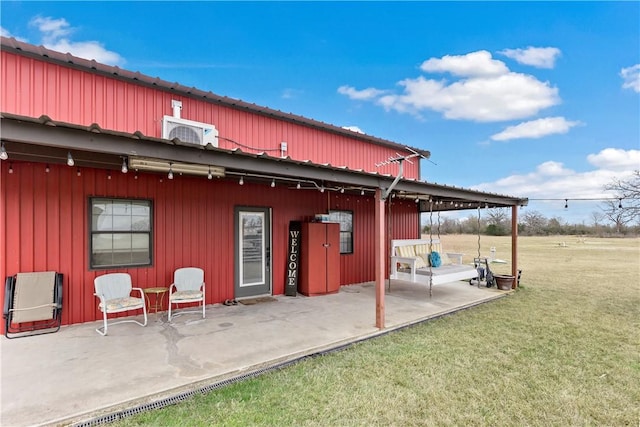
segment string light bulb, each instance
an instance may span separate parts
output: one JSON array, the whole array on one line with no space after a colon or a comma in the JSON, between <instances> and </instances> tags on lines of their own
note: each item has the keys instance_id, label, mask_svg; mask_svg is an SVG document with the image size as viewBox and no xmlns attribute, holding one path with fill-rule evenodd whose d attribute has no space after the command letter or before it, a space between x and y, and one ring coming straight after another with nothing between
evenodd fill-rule
<instances>
[{"instance_id":1,"label":"string light bulb","mask_svg":"<svg viewBox=\"0 0 640 427\"><path fill-rule=\"evenodd\" d=\"M300 189L301 187L301 185L299 181L296 186L296 189Z\"/></svg>"},{"instance_id":2,"label":"string light bulb","mask_svg":"<svg viewBox=\"0 0 640 427\"><path fill-rule=\"evenodd\" d=\"M169 166L168 179L171 180L172 180L174 176L173 175L172 167L172 163L169 163L170 167Z\"/></svg>"},{"instance_id":3,"label":"string light bulb","mask_svg":"<svg viewBox=\"0 0 640 427\"><path fill-rule=\"evenodd\" d=\"M244 180L242 176L241 176L239 181L239 185L242 185L240 186L244 185Z\"/></svg>"},{"instance_id":4,"label":"string light bulb","mask_svg":"<svg viewBox=\"0 0 640 427\"><path fill-rule=\"evenodd\" d=\"M275 179L272 179L272 181L270 185L272 188L276 186Z\"/></svg>"},{"instance_id":5,"label":"string light bulb","mask_svg":"<svg viewBox=\"0 0 640 427\"><path fill-rule=\"evenodd\" d=\"M128 168L125 157L124 159L123 157L122 167L121 168L121 172L126 174L128 172Z\"/></svg>"},{"instance_id":6,"label":"string light bulb","mask_svg":"<svg viewBox=\"0 0 640 427\"><path fill-rule=\"evenodd\" d=\"M8 158L8 154L5 148L5 145L3 141L0 147L0 159L3 160L7 160Z\"/></svg>"},{"instance_id":7,"label":"string light bulb","mask_svg":"<svg viewBox=\"0 0 640 427\"><path fill-rule=\"evenodd\" d=\"M213 177L211 170L211 167L209 166L207 178L208 178L210 181Z\"/></svg>"},{"instance_id":8,"label":"string light bulb","mask_svg":"<svg viewBox=\"0 0 640 427\"><path fill-rule=\"evenodd\" d=\"M111 171L107 171L107 179L110 180L111 180Z\"/></svg>"},{"instance_id":9,"label":"string light bulb","mask_svg":"<svg viewBox=\"0 0 640 427\"><path fill-rule=\"evenodd\" d=\"M81 171L79 167L77 169L77 176L81 176Z\"/></svg>"},{"instance_id":10,"label":"string light bulb","mask_svg":"<svg viewBox=\"0 0 640 427\"><path fill-rule=\"evenodd\" d=\"M9 164L9 168L8 172L9 174L13 174L13 170L12 163Z\"/></svg>"},{"instance_id":11,"label":"string light bulb","mask_svg":"<svg viewBox=\"0 0 640 427\"><path fill-rule=\"evenodd\" d=\"M322 193L324 193L325 189L324 186L321 186L319 191Z\"/></svg>"},{"instance_id":12,"label":"string light bulb","mask_svg":"<svg viewBox=\"0 0 640 427\"><path fill-rule=\"evenodd\" d=\"M363 188L360 193L361 196L364 196L365 192Z\"/></svg>"},{"instance_id":13,"label":"string light bulb","mask_svg":"<svg viewBox=\"0 0 640 427\"><path fill-rule=\"evenodd\" d=\"M618 208L621 209L623 208L621 201L622 200L620 197L619 202Z\"/></svg>"},{"instance_id":14,"label":"string light bulb","mask_svg":"<svg viewBox=\"0 0 640 427\"><path fill-rule=\"evenodd\" d=\"M564 208L567 209L568 209L568 199L565 199L565 204Z\"/></svg>"},{"instance_id":15,"label":"string light bulb","mask_svg":"<svg viewBox=\"0 0 640 427\"><path fill-rule=\"evenodd\" d=\"M73 158L70 152L68 152L67 159L67 165L71 167L74 166L75 163Z\"/></svg>"},{"instance_id":16,"label":"string light bulb","mask_svg":"<svg viewBox=\"0 0 640 427\"><path fill-rule=\"evenodd\" d=\"M50 172L50 168L48 164L46 164L45 168L45 172L48 173Z\"/></svg>"}]
</instances>

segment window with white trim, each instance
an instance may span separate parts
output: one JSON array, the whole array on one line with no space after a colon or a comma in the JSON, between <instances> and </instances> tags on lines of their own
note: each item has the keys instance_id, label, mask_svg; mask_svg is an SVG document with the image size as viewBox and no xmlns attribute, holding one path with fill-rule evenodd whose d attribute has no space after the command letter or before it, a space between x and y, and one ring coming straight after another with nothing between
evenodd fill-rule
<instances>
[{"instance_id":1,"label":"window with white trim","mask_svg":"<svg viewBox=\"0 0 640 427\"><path fill-rule=\"evenodd\" d=\"M89 252L90 269L102 269L118 267L145 266L152 264L152 200L104 198L95 198L89 199L90 225Z\"/></svg>"},{"instance_id":2,"label":"window with white trim","mask_svg":"<svg viewBox=\"0 0 640 427\"><path fill-rule=\"evenodd\" d=\"M329 210L329 222L336 222L340 224L340 254L349 254L353 253L353 212L350 211Z\"/></svg>"}]
</instances>

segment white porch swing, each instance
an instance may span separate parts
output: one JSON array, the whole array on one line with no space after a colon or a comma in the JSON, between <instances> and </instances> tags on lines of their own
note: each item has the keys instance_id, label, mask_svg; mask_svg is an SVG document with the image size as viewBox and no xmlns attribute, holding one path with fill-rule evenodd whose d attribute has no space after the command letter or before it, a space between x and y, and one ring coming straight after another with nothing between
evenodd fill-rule
<instances>
[{"instance_id":1,"label":"white porch swing","mask_svg":"<svg viewBox=\"0 0 640 427\"><path fill-rule=\"evenodd\" d=\"M432 289L433 285L462 281L467 281L478 277L478 271L475 266L462 264L463 253L444 252L440 238L440 216L438 211L438 239L433 239L433 200L429 199L430 229L429 239L408 239L392 240L390 279L410 281L429 285L429 294L432 295Z\"/></svg>"}]
</instances>

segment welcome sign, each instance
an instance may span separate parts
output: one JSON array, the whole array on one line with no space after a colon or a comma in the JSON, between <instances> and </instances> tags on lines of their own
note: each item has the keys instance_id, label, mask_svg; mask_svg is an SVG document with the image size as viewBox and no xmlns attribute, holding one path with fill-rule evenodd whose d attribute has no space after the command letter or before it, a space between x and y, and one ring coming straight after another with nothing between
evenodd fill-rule
<instances>
[{"instance_id":1,"label":"welcome sign","mask_svg":"<svg viewBox=\"0 0 640 427\"><path fill-rule=\"evenodd\" d=\"M285 296L297 296L297 289L299 273L299 266L300 262L299 257L300 253L301 231L301 221L290 221L289 229L288 250L285 283Z\"/></svg>"}]
</instances>

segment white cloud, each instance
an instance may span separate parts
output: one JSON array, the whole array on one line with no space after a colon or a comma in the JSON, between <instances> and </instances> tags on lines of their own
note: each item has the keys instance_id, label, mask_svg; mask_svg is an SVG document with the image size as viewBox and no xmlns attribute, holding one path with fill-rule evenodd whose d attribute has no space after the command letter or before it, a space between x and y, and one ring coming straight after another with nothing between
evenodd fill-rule
<instances>
[{"instance_id":1,"label":"white cloud","mask_svg":"<svg viewBox=\"0 0 640 427\"><path fill-rule=\"evenodd\" d=\"M106 49L103 44L97 41L73 41L68 37L75 31L64 18L56 19L49 17L43 17L37 16L30 21L30 25L35 26L42 34L42 42L45 47L63 53L71 53L72 55L110 65L121 65L125 62L123 57L117 53Z\"/></svg>"},{"instance_id":2,"label":"white cloud","mask_svg":"<svg viewBox=\"0 0 640 427\"><path fill-rule=\"evenodd\" d=\"M364 132L357 126L344 126L341 128L352 131L358 133L362 134L366 133Z\"/></svg>"},{"instance_id":3,"label":"white cloud","mask_svg":"<svg viewBox=\"0 0 640 427\"><path fill-rule=\"evenodd\" d=\"M611 148L606 148L598 153L587 156L587 161L591 164L599 168L617 171L623 171L636 170L640 169L640 150L627 150Z\"/></svg>"},{"instance_id":4,"label":"white cloud","mask_svg":"<svg viewBox=\"0 0 640 427\"><path fill-rule=\"evenodd\" d=\"M622 87L626 89L630 89L636 92L640 93L640 64L636 64L636 65L622 69L619 75L623 78L624 82Z\"/></svg>"},{"instance_id":5,"label":"white cloud","mask_svg":"<svg viewBox=\"0 0 640 427\"><path fill-rule=\"evenodd\" d=\"M65 53L71 53L72 55L87 59L92 59L108 65L120 65L124 63L124 59L118 54L114 52L106 50L101 43L95 41L81 42L72 42L66 39L62 39L52 44L45 44L45 47L57 51Z\"/></svg>"},{"instance_id":6,"label":"white cloud","mask_svg":"<svg viewBox=\"0 0 640 427\"><path fill-rule=\"evenodd\" d=\"M578 121L568 121L563 117L549 117L521 123L514 126L510 126L501 132L491 136L491 139L497 141L505 141L515 139L529 138L534 139L554 134L566 134L571 128L580 124Z\"/></svg>"},{"instance_id":7,"label":"white cloud","mask_svg":"<svg viewBox=\"0 0 640 427\"><path fill-rule=\"evenodd\" d=\"M638 166L640 159L640 151L608 148L594 154L587 155L587 160L597 168L582 173L565 167L562 162L549 161L538 165L535 170L529 173L512 175L493 182L479 184L473 188L483 191L487 191L536 199L566 199L608 198L612 195L604 190L604 186L611 183L615 179L624 179L630 177Z\"/></svg>"},{"instance_id":8,"label":"white cloud","mask_svg":"<svg viewBox=\"0 0 640 427\"><path fill-rule=\"evenodd\" d=\"M350 86L341 86L337 92L354 99L363 100L371 100L386 109L420 116L421 111L430 110L442 113L445 118L486 122L520 119L532 116L544 109L559 103L558 89L545 82L540 81L532 75L512 72L500 61L492 60L489 52L480 51L464 55L429 59L422 64L423 71L448 72L461 78L451 83L444 80L431 79L421 76L402 80L397 84L404 89L400 93L372 88L358 90Z\"/></svg>"},{"instance_id":9,"label":"white cloud","mask_svg":"<svg viewBox=\"0 0 640 427\"><path fill-rule=\"evenodd\" d=\"M55 43L58 39L63 38L71 33L70 25L64 18L56 19L49 17L41 17L39 16L32 19L29 24L38 28L38 30L42 33L43 41L46 44Z\"/></svg>"},{"instance_id":10,"label":"white cloud","mask_svg":"<svg viewBox=\"0 0 640 427\"><path fill-rule=\"evenodd\" d=\"M27 40L25 39L14 35L9 31L5 28L0 26L0 36L5 37L11 38L12 37L16 38L16 40L24 42L27 42Z\"/></svg>"},{"instance_id":11,"label":"white cloud","mask_svg":"<svg viewBox=\"0 0 640 427\"><path fill-rule=\"evenodd\" d=\"M492 59L491 55L488 51L482 50L464 55L456 55L458 56L447 55L440 58L431 58L423 62L420 68L426 72L448 72L457 76L494 76L508 73L509 71L505 64L501 61Z\"/></svg>"},{"instance_id":12,"label":"white cloud","mask_svg":"<svg viewBox=\"0 0 640 427\"><path fill-rule=\"evenodd\" d=\"M551 161L547 161L537 166L536 171L540 176L564 176L569 175L573 173L573 171L564 167L563 163L559 162Z\"/></svg>"},{"instance_id":13,"label":"white cloud","mask_svg":"<svg viewBox=\"0 0 640 427\"><path fill-rule=\"evenodd\" d=\"M345 95L354 100L369 100L377 97L385 93L386 91L373 88L369 88L361 90L357 90L353 87L346 85L338 87L337 92L343 95Z\"/></svg>"},{"instance_id":14,"label":"white cloud","mask_svg":"<svg viewBox=\"0 0 640 427\"><path fill-rule=\"evenodd\" d=\"M522 64L534 66L534 67L551 69L554 68L556 59L561 56L561 52L558 48L550 47L541 48L537 47L528 47L525 49L505 49L497 53L499 53L513 59Z\"/></svg>"},{"instance_id":15,"label":"white cloud","mask_svg":"<svg viewBox=\"0 0 640 427\"><path fill-rule=\"evenodd\" d=\"M464 79L448 85L444 82L426 79L421 76L415 79L407 79L398 83L405 88L402 95L387 95L379 98L378 103L388 110L392 109L401 112L417 112L428 109L440 112L448 119L459 119L483 122L501 121L525 118L536 114L541 110L559 103L558 91L547 83L539 82L534 76L511 72L503 75Z\"/></svg>"}]
</instances>

